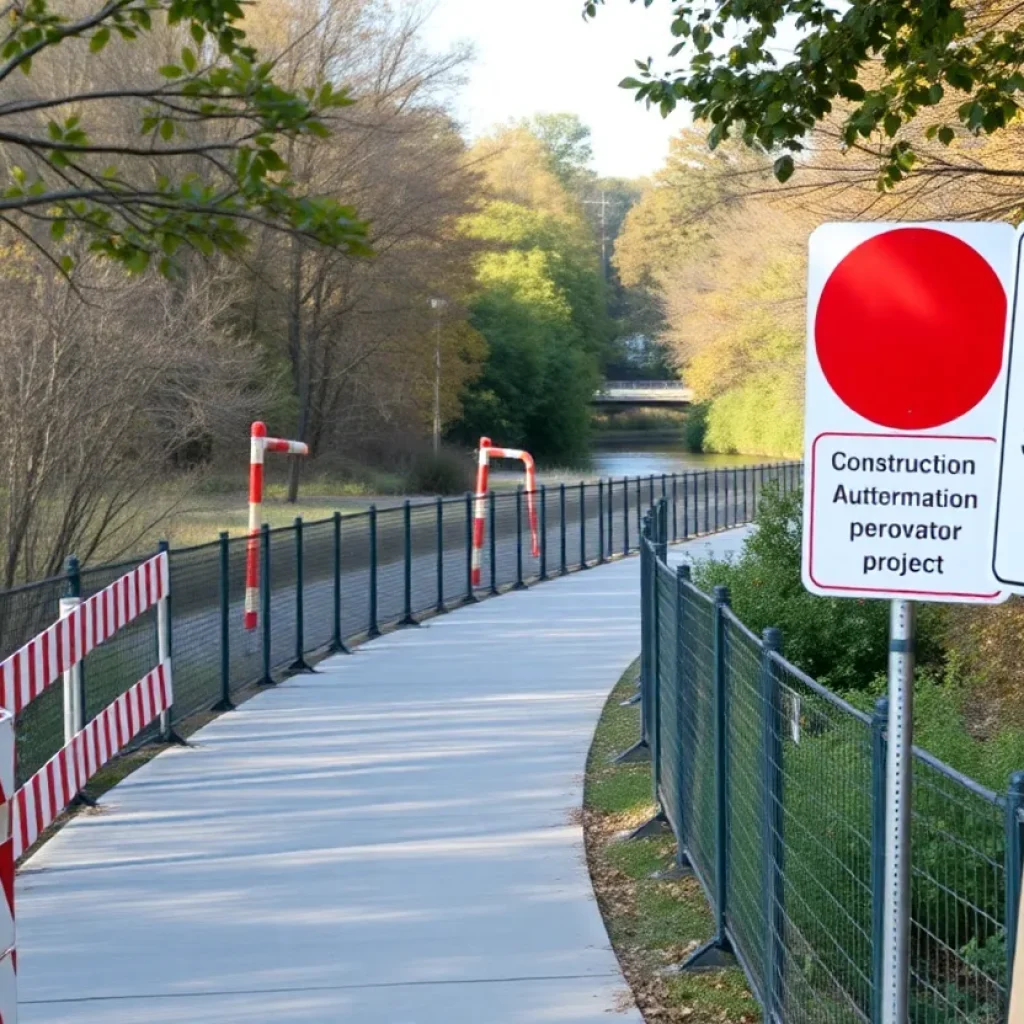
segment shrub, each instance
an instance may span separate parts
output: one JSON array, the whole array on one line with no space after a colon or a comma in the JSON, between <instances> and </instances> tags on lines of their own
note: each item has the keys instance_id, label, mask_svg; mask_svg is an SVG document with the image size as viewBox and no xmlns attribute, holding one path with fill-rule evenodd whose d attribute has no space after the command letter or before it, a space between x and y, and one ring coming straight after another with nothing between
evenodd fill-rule
<instances>
[{"instance_id":1,"label":"shrub","mask_svg":"<svg viewBox=\"0 0 1024 1024\"><path fill-rule=\"evenodd\" d=\"M707 561L697 565L694 575L698 585L707 591L716 584L729 586L734 611L747 626L758 633L770 625L782 629L786 657L817 680L836 691L868 689L877 675L885 671L888 653L888 605L886 601L818 597L804 590L801 578L802 496L799 491L782 495L774 485L764 490L756 521L757 527L738 558L724 562ZM941 613L935 605L919 608L918 633L918 659L923 665L939 662Z\"/></svg>"},{"instance_id":2,"label":"shrub","mask_svg":"<svg viewBox=\"0 0 1024 1024\"><path fill-rule=\"evenodd\" d=\"M715 398L708 407L705 449L713 452L776 456L794 456L802 450L803 411L798 401L794 400L791 376L767 371L757 375Z\"/></svg>"},{"instance_id":3,"label":"shrub","mask_svg":"<svg viewBox=\"0 0 1024 1024\"><path fill-rule=\"evenodd\" d=\"M691 405L688 411L684 429L684 443L689 452L700 452L704 451L708 417L709 403L704 402Z\"/></svg>"},{"instance_id":4,"label":"shrub","mask_svg":"<svg viewBox=\"0 0 1024 1024\"><path fill-rule=\"evenodd\" d=\"M417 494L448 495L462 494L471 489L473 484L472 465L465 453L451 449L443 448L437 453L427 451L414 456L405 476L405 488L408 493Z\"/></svg>"}]
</instances>

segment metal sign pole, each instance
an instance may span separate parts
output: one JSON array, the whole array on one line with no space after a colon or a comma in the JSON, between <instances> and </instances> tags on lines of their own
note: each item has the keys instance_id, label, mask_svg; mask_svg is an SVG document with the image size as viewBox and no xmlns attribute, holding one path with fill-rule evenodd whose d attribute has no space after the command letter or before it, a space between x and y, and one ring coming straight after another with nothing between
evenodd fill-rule
<instances>
[{"instance_id":1,"label":"metal sign pole","mask_svg":"<svg viewBox=\"0 0 1024 1024\"><path fill-rule=\"evenodd\" d=\"M915 608L911 601L894 599L891 603L888 679L889 701L886 812L885 885L884 915L886 924L883 947L883 1024L906 1024L908 1016L910 897L912 738Z\"/></svg>"}]
</instances>

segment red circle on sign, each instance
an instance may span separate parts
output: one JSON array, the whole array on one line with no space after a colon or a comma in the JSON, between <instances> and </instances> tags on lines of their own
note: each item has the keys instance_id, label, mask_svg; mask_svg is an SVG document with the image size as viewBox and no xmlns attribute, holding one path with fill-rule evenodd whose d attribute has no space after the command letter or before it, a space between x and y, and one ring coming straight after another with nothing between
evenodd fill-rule
<instances>
[{"instance_id":1,"label":"red circle on sign","mask_svg":"<svg viewBox=\"0 0 1024 1024\"><path fill-rule=\"evenodd\" d=\"M855 412L876 424L900 430L928 429L948 423L971 411L991 390L1002 367L1007 300L1001 282L988 262L972 247L948 233L929 228L902 228L882 233L858 245L841 261L829 277L820 296L815 323L815 346L824 375L840 399Z\"/></svg>"}]
</instances>

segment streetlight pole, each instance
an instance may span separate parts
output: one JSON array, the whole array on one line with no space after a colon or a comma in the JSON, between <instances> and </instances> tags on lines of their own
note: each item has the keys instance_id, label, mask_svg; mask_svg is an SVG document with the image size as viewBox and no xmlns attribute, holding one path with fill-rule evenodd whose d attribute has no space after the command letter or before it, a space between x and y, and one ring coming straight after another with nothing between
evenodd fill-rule
<instances>
[{"instance_id":1,"label":"streetlight pole","mask_svg":"<svg viewBox=\"0 0 1024 1024\"><path fill-rule=\"evenodd\" d=\"M441 323L443 312L447 304L446 300L442 298L432 298L430 302L432 308L435 312L435 369L433 423L433 449L435 457L439 454L441 427L441 410L440 403L441 381Z\"/></svg>"}]
</instances>

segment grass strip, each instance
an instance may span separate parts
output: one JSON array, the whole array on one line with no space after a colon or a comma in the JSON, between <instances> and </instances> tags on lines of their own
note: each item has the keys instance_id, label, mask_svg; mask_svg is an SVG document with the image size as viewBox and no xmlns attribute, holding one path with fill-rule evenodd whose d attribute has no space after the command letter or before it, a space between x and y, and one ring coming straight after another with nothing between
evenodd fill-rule
<instances>
[{"instance_id":1,"label":"grass strip","mask_svg":"<svg viewBox=\"0 0 1024 1024\"><path fill-rule=\"evenodd\" d=\"M675 843L671 836L622 842L621 834L645 822L653 813L650 764L612 764L610 758L629 747L640 734L639 705L621 707L622 702L635 693L639 668L635 662L620 679L605 705L589 755L585 782L584 823L589 870L608 932L637 1004L649 1024L684 1021L688 1024L755 1024L762 1016L739 968L689 974L666 972L712 935L712 915L702 889L694 878L663 882L650 876L669 867L674 863Z\"/></svg>"}]
</instances>

